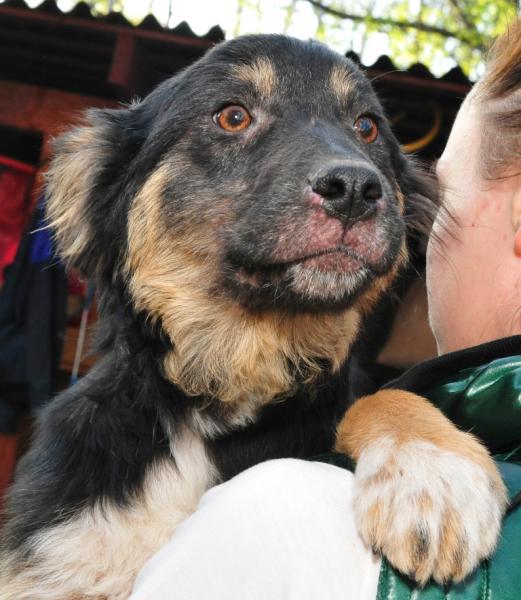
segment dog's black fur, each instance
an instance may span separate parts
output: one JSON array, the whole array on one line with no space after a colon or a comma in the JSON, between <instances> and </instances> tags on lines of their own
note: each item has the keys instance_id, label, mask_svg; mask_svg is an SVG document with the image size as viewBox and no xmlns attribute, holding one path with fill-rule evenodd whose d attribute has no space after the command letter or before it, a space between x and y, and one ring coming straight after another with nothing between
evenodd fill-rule
<instances>
[{"instance_id":1,"label":"dog's black fur","mask_svg":"<svg viewBox=\"0 0 521 600\"><path fill-rule=\"evenodd\" d=\"M57 139L55 159L49 175L50 221L56 226L58 243L67 259L97 283L101 321L100 361L83 380L57 397L39 416L33 446L22 460L9 495L3 539L3 556L11 565L6 582L19 578L17 599L30 596L31 585L22 578L35 559L35 535L69 521L95 505L109 505L119 511L139 501L147 472L161 459L176 462L176 438L188 430L202 442L214 472L213 483L227 479L251 465L275 457L305 457L332 449L335 427L348 405L350 391L347 349L374 303L387 291L405 257L404 234L427 230L432 211L433 193L430 184L401 151L368 81L354 64L319 44L275 36L248 36L219 46L187 70L162 84L143 101L124 109L89 111L85 127ZM283 320L341 314L352 309L363 320L354 322L339 369L326 357L316 357L323 371L312 376L306 364L293 363L288 367L295 384L289 389L258 402L222 402L211 383L208 394L195 395L164 368L166 358L178 352L178 342L169 325L168 303L151 304L140 296L147 275L137 276L132 269L151 260L150 244L129 260L130 237L160 229L156 239L188 237L176 265L187 257L197 265L212 261L211 280L205 288L207 303L222 302L255 320L279 314ZM314 213L305 203L314 179L339 164L367 170L381 185L382 205L369 214L327 216L342 222L346 232L356 222L367 228L355 239L360 248L344 247L338 259L309 246ZM227 105L243 105L253 117L251 127L234 134L220 128L215 116ZM365 144L352 125L366 114L379 126L376 141ZM135 200L155 206L155 217L141 229L132 223ZM162 165L170 175L161 181L159 198L141 192ZM345 74L332 89L332 73L336 68ZM67 161L79 161L73 176L68 175ZM305 270L306 259L319 268ZM379 241L361 238L369 232ZM378 253L377 244L385 245L385 253Z\"/></svg>"}]
</instances>

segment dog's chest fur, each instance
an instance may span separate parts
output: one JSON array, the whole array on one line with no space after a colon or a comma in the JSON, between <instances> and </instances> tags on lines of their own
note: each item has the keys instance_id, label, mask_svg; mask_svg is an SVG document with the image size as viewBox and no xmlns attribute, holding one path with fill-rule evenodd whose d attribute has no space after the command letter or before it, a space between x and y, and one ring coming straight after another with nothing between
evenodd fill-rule
<instances>
[{"instance_id":1,"label":"dog's chest fur","mask_svg":"<svg viewBox=\"0 0 521 600\"><path fill-rule=\"evenodd\" d=\"M34 550L30 566L5 582L0 578L1 587L0 598L7 600L34 600L37 589L39 600L62 600L66 598L76 598L80 589L82 598L121 600L128 598L132 583L143 564L156 550L170 538L178 524L194 511L201 496L217 479L217 474L201 438L186 430L177 433L171 444L172 458L159 458L148 468L141 489L124 508L106 500L79 511L61 523L38 533L33 537L32 546ZM8 564L8 570L11 574L18 570L16 564Z\"/></svg>"},{"instance_id":2,"label":"dog's chest fur","mask_svg":"<svg viewBox=\"0 0 521 600\"><path fill-rule=\"evenodd\" d=\"M145 561L171 537L177 525L194 511L202 494L210 487L263 460L282 457L306 457L329 450L333 443L335 424L344 412L348 399L348 364L336 376L311 392L308 386L291 398L251 411L249 424L231 412L223 415L221 406L194 406L193 399L178 397L172 412L162 411L156 422L155 435L159 442L149 453L142 441L135 441L136 455L119 464L109 477L124 483L128 477L132 460L146 464L140 481L124 492L128 500L122 503L111 498L109 494L96 493L97 500L82 508L63 502L56 478L52 492L63 512L58 518L54 510L55 526L39 528L35 525L31 543L30 567L19 569L16 552L5 564L9 579L2 583L0 598L7 600L32 600L37 589L40 600L64 600L82 590L83 598L119 600L128 597L131 584ZM111 415L105 414L103 418L121 424L111 434L113 447L126 448L135 432L125 430L116 404ZM80 416L75 414L79 432L96 418L85 408ZM92 472L77 475L77 485L89 489ZM67 409L72 411L75 404L88 404L92 411L91 402L72 396ZM87 443L80 432L75 444ZM96 476L107 480L107 473L100 471ZM79 489L72 497L86 492ZM64 459L60 468L67 469ZM144 431L152 430L148 423ZM98 407L95 413L106 408Z\"/></svg>"}]
</instances>

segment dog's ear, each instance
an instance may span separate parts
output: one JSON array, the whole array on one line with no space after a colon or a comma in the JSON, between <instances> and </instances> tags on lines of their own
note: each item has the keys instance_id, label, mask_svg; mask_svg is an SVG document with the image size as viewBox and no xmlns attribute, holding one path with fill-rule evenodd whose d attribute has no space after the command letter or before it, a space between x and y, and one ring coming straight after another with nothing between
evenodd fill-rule
<instances>
[{"instance_id":1,"label":"dog's ear","mask_svg":"<svg viewBox=\"0 0 521 600\"><path fill-rule=\"evenodd\" d=\"M399 187L405 198L405 216L409 239L421 247L425 248L439 206L438 183L431 169L414 158L400 153L395 158Z\"/></svg>"},{"instance_id":2,"label":"dog's ear","mask_svg":"<svg viewBox=\"0 0 521 600\"><path fill-rule=\"evenodd\" d=\"M132 109L91 109L85 115L83 124L63 134L54 140L53 155L46 177L47 220L54 233L57 248L60 255L67 264L77 267L84 275L92 276L97 268L100 257L115 250L114 244L120 235L121 209L119 199L122 192L124 178L139 144L132 122Z\"/></svg>"}]
</instances>

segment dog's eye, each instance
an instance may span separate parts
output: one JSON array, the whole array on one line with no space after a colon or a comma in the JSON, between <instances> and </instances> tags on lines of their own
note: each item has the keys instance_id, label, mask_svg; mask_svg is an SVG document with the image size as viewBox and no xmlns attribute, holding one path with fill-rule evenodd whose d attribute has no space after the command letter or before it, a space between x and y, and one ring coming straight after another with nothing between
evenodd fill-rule
<instances>
[{"instance_id":1,"label":"dog's eye","mask_svg":"<svg viewBox=\"0 0 521 600\"><path fill-rule=\"evenodd\" d=\"M375 141L378 135L378 128L374 120L367 116L362 116L356 120L354 124L354 128L357 133L362 140L366 143L371 143Z\"/></svg>"},{"instance_id":2,"label":"dog's eye","mask_svg":"<svg viewBox=\"0 0 521 600\"><path fill-rule=\"evenodd\" d=\"M244 130L251 124L252 118L248 111L240 105L229 105L214 114L213 117L214 122L220 127L226 131L231 132L238 132Z\"/></svg>"}]
</instances>

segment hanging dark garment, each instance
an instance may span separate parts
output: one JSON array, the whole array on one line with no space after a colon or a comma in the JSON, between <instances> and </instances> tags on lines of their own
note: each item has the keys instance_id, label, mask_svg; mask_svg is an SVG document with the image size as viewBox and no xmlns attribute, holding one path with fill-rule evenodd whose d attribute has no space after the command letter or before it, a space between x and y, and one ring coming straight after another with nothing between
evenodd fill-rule
<instances>
[{"instance_id":1,"label":"hanging dark garment","mask_svg":"<svg viewBox=\"0 0 521 600\"><path fill-rule=\"evenodd\" d=\"M34 167L13 159L0 155L0 284L3 284L5 267L14 261L19 243L29 219L32 210L31 203L31 190L33 183L35 171Z\"/></svg>"},{"instance_id":2,"label":"hanging dark garment","mask_svg":"<svg viewBox=\"0 0 521 600\"><path fill-rule=\"evenodd\" d=\"M14 263L6 268L4 285L0 294L0 433L13 433L17 431L20 418L29 411L40 406L49 400L53 393L61 355L66 321L66 277L64 267L54 256L49 229L44 229L43 201L39 201L28 228L19 245Z\"/></svg>"}]
</instances>

